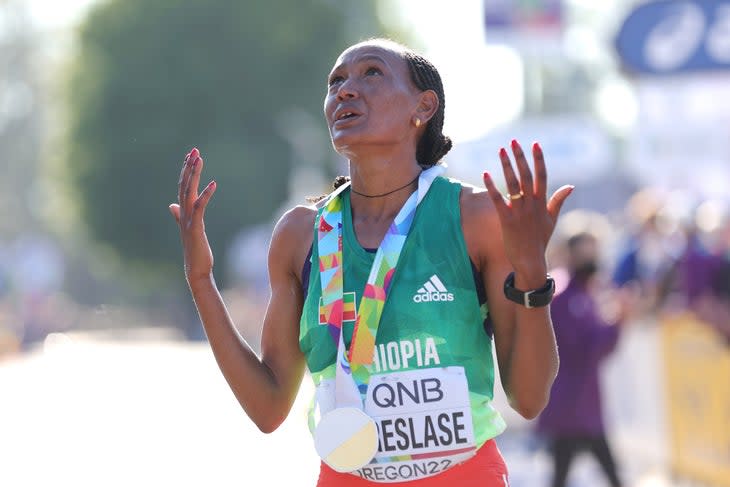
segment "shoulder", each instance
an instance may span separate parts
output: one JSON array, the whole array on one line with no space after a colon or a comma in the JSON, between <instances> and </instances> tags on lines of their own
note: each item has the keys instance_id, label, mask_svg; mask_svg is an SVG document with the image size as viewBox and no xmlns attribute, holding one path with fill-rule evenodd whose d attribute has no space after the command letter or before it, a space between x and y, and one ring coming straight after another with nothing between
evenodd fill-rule
<instances>
[{"instance_id":1,"label":"shoulder","mask_svg":"<svg viewBox=\"0 0 730 487\"><path fill-rule=\"evenodd\" d=\"M311 245L312 238L315 219L318 213L324 206L328 199L326 195L315 202L308 205L298 205L288 210L281 216L276 225L274 231L274 237L300 239L295 241L300 244L308 243L307 247Z\"/></svg>"},{"instance_id":2,"label":"shoulder","mask_svg":"<svg viewBox=\"0 0 730 487\"><path fill-rule=\"evenodd\" d=\"M311 233L313 228L314 222L317 212L317 207L313 205L298 205L284 212L276 224L274 232L275 236L280 235L290 237L300 236L307 232Z\"/></svg>"},{"instance_id":3,"label":"shoulder","mask_svg":"<svg viewBox=\"0 0 730 487\"><path fill-rule=\"evenodd\" d=\"M492 201L486 189L477 187L473 185L459 181L456 181L461 185L460 200L460 204L463 223L466 225L473 224L477 225L498 222L497 214Z\"/></svg>"},{"instance_id":4,"label":"shoulder","mask_svg":"<svg viewBox=\"0 0 730 487\"><path fill-rule=\"evenodd\" d=\"M498 216L491 198L486 189L477 187L468 183L460 182L461 190L459 198L462 230L469 254L475 263L481 269L496 245L501 245L501 229Z\"/></svg>"}]
</instances>

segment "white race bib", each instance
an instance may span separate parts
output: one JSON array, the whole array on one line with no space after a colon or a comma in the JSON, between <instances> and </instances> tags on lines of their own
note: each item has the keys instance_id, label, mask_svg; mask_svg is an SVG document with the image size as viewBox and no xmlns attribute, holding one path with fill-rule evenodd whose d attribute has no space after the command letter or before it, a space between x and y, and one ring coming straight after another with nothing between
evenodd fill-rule
<instances>
[{"instance_id":1,"label":"white race bib","mask_svg":"<svg viewBox=\"0 0 730 487\"><path fill-rule=\"evenodd\" d=\"M377 427L378 439L377 451L372 462L351 472L365 479L378 482L399 482L432 476L468 459L476 453L467 379L464 368L459 366L420 369L375 375L371 376L365 403L365 413L374 420ZM327 399L332 381L323 381L316 392L323 419L330 406Z\"/></svg>"}]
</instances>

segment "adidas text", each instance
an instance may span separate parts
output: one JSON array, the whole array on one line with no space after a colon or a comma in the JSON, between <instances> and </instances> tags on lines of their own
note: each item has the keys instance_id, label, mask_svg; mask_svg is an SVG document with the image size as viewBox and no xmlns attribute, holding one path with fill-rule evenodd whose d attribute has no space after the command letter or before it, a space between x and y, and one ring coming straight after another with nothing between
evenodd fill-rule
<instances>
[{"instance_id":1,"label":"adidas text","mask_svg":"<svg viewBox=\"0 0 730 487\"><path fill-rule=\"evenodd\" d=\"M417 303L428 302L447 302L454 301L454 295L450 293L443 283L436 274L432 275L416 293L413 297L413 301Z\"/></svg>"},{"instance_id":2,"label":"adidas text","mask_svg":"<svg viewBox=\"0 0 730 487\"><path fill-rule=\"evenodd\" d=\"M417 303L425 302L440 301L444 302L447 301L453 301L454 297L452 293L447 293L433 292L431 293L418 293L413 296L413 301Z\"/></svg>"}]
</instances>

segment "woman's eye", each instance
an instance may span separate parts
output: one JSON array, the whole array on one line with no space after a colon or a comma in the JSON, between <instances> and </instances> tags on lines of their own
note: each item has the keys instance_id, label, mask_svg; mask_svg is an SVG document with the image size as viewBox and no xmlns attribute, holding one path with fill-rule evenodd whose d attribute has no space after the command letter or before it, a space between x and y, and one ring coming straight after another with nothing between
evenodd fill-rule
<instances>
[{"instance_id":1,"label":"woman's eye","mask_svg":"<svg viewBox=\"0 0 730 487\"><path fill-rule=\"evenodd\" d=\"M332 86L340 82L344 79L342 76L334 76L330 78L328 82L328 86Z\"/></svg>"},{"instance_id":2,"label":"woman's eye","mask_svg":"<svg viewBox=\"0 0 730 487\"><path fill-rule=\"evenodd\" d=\"M382 74L382 72L379 68L375 67L370 67L366 70L365 74L367 75Z\"/></svg>"}]
</instances>

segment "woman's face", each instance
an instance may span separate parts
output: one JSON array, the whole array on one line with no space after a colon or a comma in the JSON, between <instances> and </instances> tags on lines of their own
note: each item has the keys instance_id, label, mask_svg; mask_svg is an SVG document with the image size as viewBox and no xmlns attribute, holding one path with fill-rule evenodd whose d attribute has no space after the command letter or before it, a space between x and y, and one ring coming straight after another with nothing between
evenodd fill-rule
<instances>
[{"instance_id":1,"label":"woman's face","mask_svg":"<svg viewBox=\"0 0 730 487\"><path fill-rule=\"evenodd\" d=\"M419 91L412 83L406 60L399 54L383 46L368 44L359 44L343 52L336 62L328 78L328 89L324 104L324 111L334 149L346 156L354 146L365 144L383 146L409 142L409 138L415 139L413 120L419 100Z\"/></svg>"}]
</instances>

